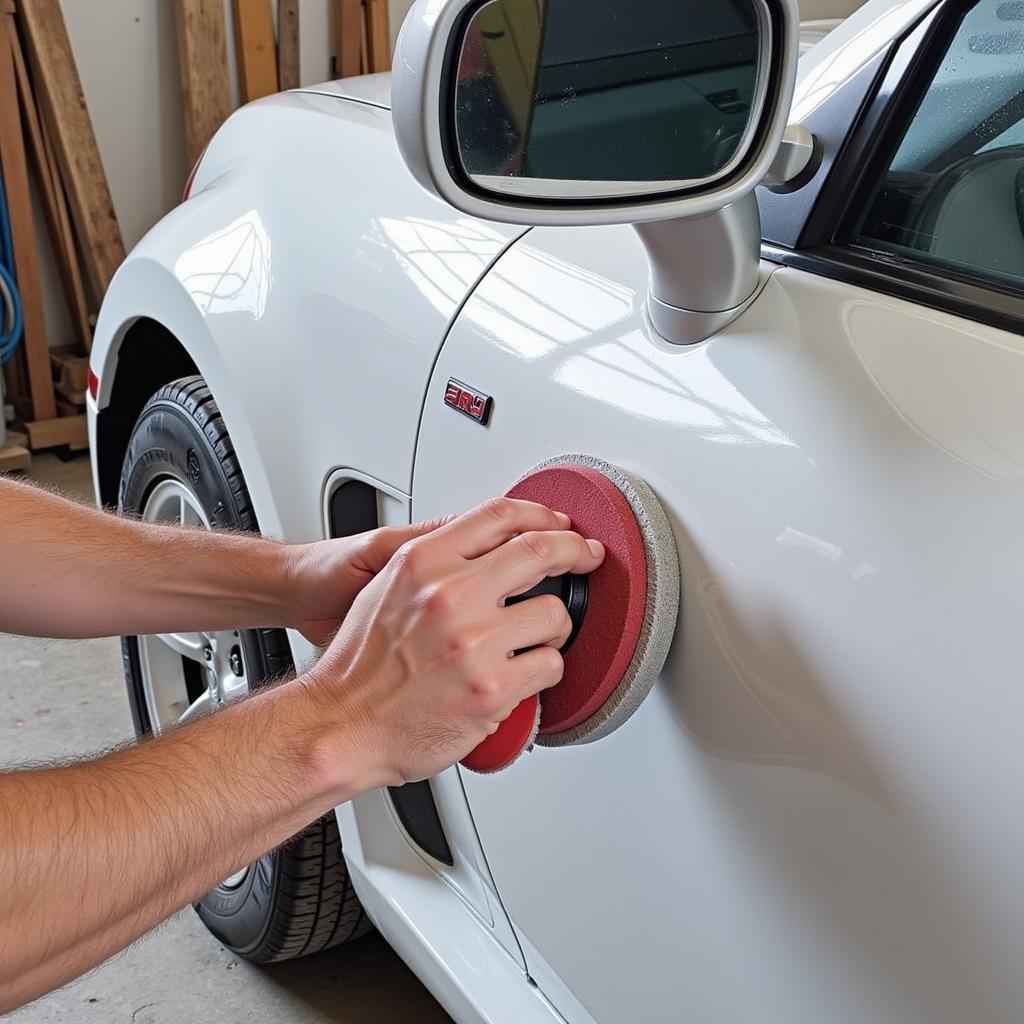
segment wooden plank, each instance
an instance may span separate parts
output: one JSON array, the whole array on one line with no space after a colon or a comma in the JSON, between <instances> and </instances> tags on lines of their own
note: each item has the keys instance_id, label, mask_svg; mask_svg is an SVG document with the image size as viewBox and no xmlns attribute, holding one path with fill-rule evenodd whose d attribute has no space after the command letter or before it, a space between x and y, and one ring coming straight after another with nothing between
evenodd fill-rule
<instances>
[{"instance_id":1,"label":"wooden plank","mask_svg":"<svg viewBox=\"0 0 1024 1024\"><path fill-rule=\"evenodd\" d=\"M365 0L368 26L369 54L368 70L372 73L390 71L392 63L388 0Z\"/></svg>"},{"instance_id":2,"label":"wooden plank","mask_svg":"<svg viewBox=\"0 0 1024 1024\"><path fill-rule=\"evenodd\" d=\"M45 156L55 183L59 226L66 264L67 280L66 287L70 288L69 304L76 330L81 336L85 353L91 352L95 317L90 311L79 253L68 209L67 197L62 184L56 156L48 131L44 124L42 136Z\"/></svg>"},{"instance_id":3,"label":"wooden plank","mask_svg":"<svg viewBox=\"0 0 1024 1024\"><path fill-rule=\"evenodd\" d=\"M55 383L55 389L58 395L57 400L59 410L62 401L76 407L76 412L81 412L86 402L86 390L72 391L62 382Z\"/></svg>"},{"instance_id":4,"label":"wooden plank","mask_svg":"<svg viewBox=\"0 0 1024 1024\"><path fill-rule=\"evenodd\" d=\"M65 393L73 393L83 392L87 389L88 373L88 357L56 355L51 351L51 366L56 382L61 385Z\"/></svg>"},{"instance_id":5,"label":"wooden plank","mask_svg":"<svg viewBox=\"0 0 1024 1024\"><path fill-rule=\"evenodd\" d=\"M24 32L33 72L33 81L70 202L72 217L80 240L86 272L96 299L101 299L115 271L124 260L125 252L107 181L58 0L19 0L18 10L19 22Z\"/></svg>"},{"instance_id":6,"label":"wooden plank","mask_svg":"<svg viewBox=\"0 0 1024 1024\"><path fill-rule=\"evenodd\" d=\"M334 0L334 69L336 77L346 77L360 74L362 69L361 54L364 36L364 26L362 5L360 0Z\"/></svg>"},{"instance_id":7,"label":"wooden plank","mask_svg":"<svg viewBox=\"0 0 1024 1024\"><path fill-rule=\"evenodd\" d=\"M369 72L370 66L370 60L369 39L368 35L369 25L366 15L367 11L365 5L362 8L362 30L360 38L360 74L365 74Z\"/></svg>"},{"instance_id":8,"label":"wooden plank","mask_svg":"<svg viewBox=\"0 0 1024 1024\"><path fill-rule=\"evenodd\" d=\"M15 349L14 357L10 359L1 367L6 394L4 400L8 404L14 406L18 418L23 418L26 413L31 417L31 411L29 407L27 375L23 350L20 345Z\"/></svg>"},{"instance_id":9,"label":"wooden plank","mask_svg":"<svg viewBox=\"0 0 1024 1024\"><path fill-rule=\"evenodd\" d=\"M31 453L25 446L16 444L7 444L0 448L0 474L15 472L27 472L31 466Z\"/></svg>"},{"instance_id":10,"label":"wooden plank","mask_svg":"<svg viewBox=\"0 0 1024 1024\"><path fill-rule=\"evenodd\" d=\"M33 451L66 445L77 450L88 446L88 436L86 416L82 414L75 416L56 418L56 406L54 418L26 422L24 426L29 440L29 447Z\"/></svg>"},{"instance_id":11,"label":"wooden plank","mask_svg":"<svg viewBox=\"0 0 1024 1024\"><path fill-rule=\"evenodd\" d=\"M273 18L269 0L233 0L236 52L242 101L247 102L278 92L278 77Z\"/></svg>"},{"instance_id":12,"label":"wooden plank","mask_svg":"<svg viewBox=\"0 0 1024 1024\"><path fill-rule=\"evenodd\" d=\"M180 73L182 84L187 156L190 166L196 162L215 132L231 112L231 103L224 10L221 0L175 0L176 7Z\"/></svg>"},{"instance_id":13,"label":"wooden plank","mask_svg":"<svg viewBox=\"0 0 1024 1024\"><path fill-rule=\"evenodd\" d=\"M27 374L28 391L34 418L45 419L53 417L56 411L47 352L47 338L39 271L36 233L32 210L28 174L19 111L13 100L16 95L16 80L11 39L15 29L13 13L0 13L0 98L0 164L4 178L15 262L15 274L22 300L24 316L24 335L22 343Z\"/></svg>"},{"instance_id":14,"label":"wooden plank","mask_svg":"<svg viewBox=\"0 0 1024 1024\"><path fill-rule=\"evenodd\" d=\"M279 86L281 90L295 89L300 87L300 47L299 24L299 0L278 0L278 60Z\"/></svg>"},{"instance_id":15,"label":"wooden plank","mask_svg":"<svg viewBox=\"0 0 1024 1024\"><path fill-rule=\"evenodd\" d=\"M12 52L24 127L34 165L45 217L63 287L72 326L81 351L88 352L91 347L92 333L87 304L64 192L52 148L42 126L34 98L20 41L15 32L12 36Z\"/></svg>"}]
</instances>

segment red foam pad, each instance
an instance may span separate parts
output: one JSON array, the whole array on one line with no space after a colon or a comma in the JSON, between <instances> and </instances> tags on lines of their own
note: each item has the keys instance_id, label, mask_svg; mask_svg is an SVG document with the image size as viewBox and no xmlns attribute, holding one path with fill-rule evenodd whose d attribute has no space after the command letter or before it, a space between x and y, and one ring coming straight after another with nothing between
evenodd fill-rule
<instances>
[{"instance_id":1,"label":"red foam pad","mask_svg":"<svg viewBox=\"0 0 1024 1024\"><path fill-rule=\"evenodd\" d=\"M477 746L461 763L469 769L484 773L497 771L510 765L534 739L537 716L538 697L534 696L520 703L508 718L499 726L498 730Z\"/></svg>"},{"instance_id":2,"label":"red foam pad","mask_svg":"<svg viewBox=\"0 0 1024 1024\"><path fill-rule=\"evenodd\" d=\"M545 468L527 477L508 492L511 497L539 502L571 516L572 528L586 537L601 540L607 550L604 564L590 576L587 611L577 638L566 655L563 681L541 695L541 734L559 733L575 727L589 719L614 693L630 663L640 637L647 601L647 563L642 534L630 505L618 488L601 473L583 466L567 465ZM506 754L524 734L520 718L528 716L522 705L487 742L495 760L479 755L480 746L462 764L490 772L511 762L532 739L529 735L511 758ZM531 698L530 711L536 710ZM503 757L501 765L493 761Z\"/></svg>"}]
</instances>

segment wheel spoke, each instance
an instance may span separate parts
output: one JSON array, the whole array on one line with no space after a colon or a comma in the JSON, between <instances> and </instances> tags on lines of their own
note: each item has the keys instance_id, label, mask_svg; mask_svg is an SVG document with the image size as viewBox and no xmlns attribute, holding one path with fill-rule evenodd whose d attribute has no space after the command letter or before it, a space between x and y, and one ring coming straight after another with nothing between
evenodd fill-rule
<instances>
[{"instance_id":1,"label":"wheel spoke","mask_svg":"<svg viewBox=\"0 0 1024 1024\"><path fill-rule=\"evenodd\" d=\"M184 657L201 664L205 664L204 649L209 645L209 641L205 634L199 633L164 633L155 635L159 640L176 653Z\"/></svg>"},{"instance_id":2,"label":"wheel spoke","mask_svg":"<svg viewBox=\"0 0 1024 1024\"><path fill-rule=\"evenodd\" d=\"M203 717L215 710L216 706L215 702L209 691L205 691L202 695L193 702L180 717L179 722L183 723Z\"/></svg>"},{"instance_id":3,"label":"wheel spoke","mask_svg":"<svg viewBox=\"0 0 1024 1024\"><path fill-rule=\"evenodd\" d=\"M248 685L245 678L234 676L231 672L226 675L221 677L221 697L224 702L229 702L247 694L248 690Z\"/></svg>"}]
</instances>

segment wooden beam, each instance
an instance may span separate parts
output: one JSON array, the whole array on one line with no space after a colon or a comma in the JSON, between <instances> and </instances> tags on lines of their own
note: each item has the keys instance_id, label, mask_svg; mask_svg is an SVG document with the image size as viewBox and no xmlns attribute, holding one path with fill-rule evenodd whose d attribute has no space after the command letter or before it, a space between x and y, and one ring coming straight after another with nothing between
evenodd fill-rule
<instances>
[{"instance_id":1,"label":"wooden beam","mask_svg":"<svg viewBox=\"0 0 1024 1024\"><path fill-rule=\"evenodd\" d=\"M0 474L15 472L27 472L31 466L31 454L27 448L20 444L6 443L0 450Z\"/></svg>"},{"instance_id":2,"label":"wooden beam","mask_svg":"<svg viewBox=\"0 0 1024 1024\"><path fill-rule=\"evenodd\" d=\"M40 194L52 245L61 277L72 326L81 351L90 351L92 335L88 306L82 281L78 259L64 192L52 147L41 125L19 39L15 32L12 36L12 52L24 127L36 173Z\"/></svg>"},{"instance_id":3,"label":"wooden beam","mask_svg":"<svg viewBox=\"0 0 1024 1024\"><path fill-rule=\"evenodd\" d=\"M49 352L52 375L62 393L78 393L86 391L88 384L89 360L85 357L77 355L72 349L65 347L55 349L51 348Z\"/></svg>"},{"instance_id":4,"label":"wooden beam","mask_svg":"<svg viewBox=\"0 0 1024 1024\"><path fill-rule=\"evenodd\" d=\"M87 448L88 442L87 420L84 414L56 418L56 407L54 418L26 422L25 427L29 441L29 446L33 451L55 447L68 446L74 449Z\"/></svg>"},{"instance_id":5,"label":"wooden beam","mask_svg":"<svg viewBox=\"0 0 1024 1024\"><path fill-rule=\"evenodd\" d=\"M236 53L242 102L248 102L278 92L278 79L274 29L270 0L233 0Z\"/></svg>"},{"instance_id":6,"label":"wooden beam","mask_svg":"<svg viewBox=\"0 0 1024 1024\"><path fill-rule=\"evenodd\" d=\"M223 4L217 0L175 0L176 6L180 71L182 83L187 155L190 166L195 163L215 132L232 111L228 69L227 46Z\"/></svg>"},{"instance_id":7,"label":"wooden beam","mask_svg":"<svg viewBox=\"0 0 1024 1024\"><path fill-rule=\"evenodd\" d=\"M278 54L279 86L281 90L295 89L300 86L300 47L299 24L299 0L278 0Z\"/></svg>"},{"instance_id":8,"label":"wooden beam","mask_svg":"<svg viewBox=\"0 0 1024 1024\"><path fill-rule=\"evenodd\" d=\"M33 80L70 202L72 216L81 244L86 272L95 297L101 299L115 271L124 260L125 252L107 181L58 0L19 0L18 9L19 22L23 29L33 70Z\"/></svg>"},{"instance_id":9,"label":"wooden beam","mask_svg":"<svg viewBox=\"0 0 1024 1024\"><path fill-rule=\"evenodd\" d=\"M368 71L373 72L390 71L392 63L388 0L365 0L368 27L369 53Z\"/></svg>"},{"instance_id":10,"label":"wooden beam","mask_svg":"<svg viewBox=\"0 0 1024 1024\"><path fill-rule=\"evenodd\" d=\"M82 334L85 353L91 352L95 318L91 313L82 272L82 265L68 208L67 199L60 176L58 163L48 130L44 124L42 136L44 152L55 185L60 232L64 248L71 296L69 303L72 310L72 320L77 322L78 331Z\"/></svg>"},{"instance_id":11,"label":"wooden beam","mask_svg":"<svg viewBox=\"0 0 1024 1024\"><path fill-rule=\"evenodd\" d=\"M21 125L17 103L12 39L15 29L13 12L0 9L0 130L0 164L4 179L15 264L15 275L22 300L24 319L23 347L29 395L34 418L48 419L57 414L49 366L48 346L38 261L37 242Z\"/></svg>"},{"instance_id":12,"label":"wooden beam","mask_svg":"<svg viewBox=\"0 0 1024 1024\"><path fill-rule=\"evenodd\" d=\"M364 37L364 24L361 0L334 0L334 72L336 77L346 77L360 74L362 70L362 60L361 55Z\"/></svg>"}]
</instances>

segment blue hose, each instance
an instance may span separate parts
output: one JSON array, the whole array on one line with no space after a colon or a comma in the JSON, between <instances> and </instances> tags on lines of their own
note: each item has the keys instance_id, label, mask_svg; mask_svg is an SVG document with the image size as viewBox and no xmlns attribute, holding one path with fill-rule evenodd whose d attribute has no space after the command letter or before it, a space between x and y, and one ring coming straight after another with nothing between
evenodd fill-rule
<instances>
[{"instance_id":1,"label":"blue hose","mask_svg":"<svg viewBox=\"0 0 1024 1024\"><path fill-rule=\"evenodd\" d=\"M3 311L0 317L0 364L7 362L12 356L23 335L24 319L22 305L14 275L14 256L9 217L2 175L0 173L0 305Z\"/></svg>"}]
</instances>

